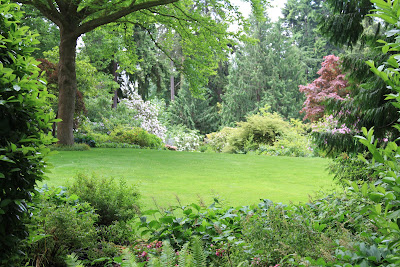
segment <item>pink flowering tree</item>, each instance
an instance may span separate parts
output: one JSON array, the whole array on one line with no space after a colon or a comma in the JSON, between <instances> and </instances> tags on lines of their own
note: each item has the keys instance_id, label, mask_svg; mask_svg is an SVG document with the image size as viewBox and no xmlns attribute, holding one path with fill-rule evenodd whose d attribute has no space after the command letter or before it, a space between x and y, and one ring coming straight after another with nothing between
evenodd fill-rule
<instances>
[{"instance_id":1,"label":"pink flowering tree","mask_svg":"<svg viewBox=\"0 0 400 267\"><path fill-rule=\"evenodd\" d=\"M325 109L324 104L327 100L334 99L334 100L343 101L349 93L347 89L347 81L344 74L342 72L339 57L332 55L324 56L324 61L321 68L317 73L321 76L306 86L300 84L299 88L300 92L305 93L306 99L303 105L304 107L300 112L305 114L304 120L308 119L313 122L316 122L324 116Z\"/></svg>"}]
</instances>

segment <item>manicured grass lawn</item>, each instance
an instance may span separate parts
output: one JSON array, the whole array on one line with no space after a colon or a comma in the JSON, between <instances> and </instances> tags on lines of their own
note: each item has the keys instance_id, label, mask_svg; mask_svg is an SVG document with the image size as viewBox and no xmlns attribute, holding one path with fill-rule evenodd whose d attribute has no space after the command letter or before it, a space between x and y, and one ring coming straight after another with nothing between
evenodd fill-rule
<instances>
[{"instance_id":1,"label":"manicured grass lawn","mask_svg":"<svg viewBox=\"0 0 400 267\"><path fill-rule=\"evenodd\" d=\"M54 166L49 175L48 185L64 186L71 182L73 177L80 172L115 178L124 177L129 183L137 184L142 195L142 202L148 208L154 207L153 197L160 206L177 205L175 195L177 195L183 205L198 202L200 197L205 204L211 204L214 196L218 196L228 204L234 206L249 205L265 198L284 203L294 202L295 203L308 201L308 196L321 189L330 189L333 185L332 178L325 170L328 160L319 158L272 157L252 155L240 155L188 152L163 151L132 149L93 149L89 151L64 151L52 156L50 161Z\"/></svg>"}]
</instances>

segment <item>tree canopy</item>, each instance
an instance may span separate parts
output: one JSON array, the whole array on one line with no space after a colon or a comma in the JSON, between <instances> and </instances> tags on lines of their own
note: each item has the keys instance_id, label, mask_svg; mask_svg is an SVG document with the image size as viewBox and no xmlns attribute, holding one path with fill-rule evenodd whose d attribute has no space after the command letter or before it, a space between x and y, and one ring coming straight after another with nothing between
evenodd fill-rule
<instances>
[{"instance_id":1,"label":"tree canopy","mask_svg":"<svg viewBox=\"0 0 400 267\"><path fill-rule=\"evenodd\" d=\"M71 1L15 0L15 2L31 5L41 12L45 17L57 25L60 31L59 66L58 78L59 92L58 117L63 121L58 122L57 137L60 143L68 145L73 143L73 126L76 85L76 70L75 63L77 39L82 35L104 25L115 22L138 25L147 31L150 37L159 47L163 51L168 54L171 49L172 42L175 36L179 35L182 46L182 61L173 61L178 70L187 74L188 80L194 90L207 82L207 77L213 74L219 60L226 60L226 52L235 34L231 33L227 30L230 22L241 20L241 16L228 1L213 1L201 2L170 0L142 1L120 1L116 2L104 1ZM161 44L158 37L149 30L156 25L164 25L164 29L156 34L163 34L166 41Z\"/></svg>"}]
</instances>

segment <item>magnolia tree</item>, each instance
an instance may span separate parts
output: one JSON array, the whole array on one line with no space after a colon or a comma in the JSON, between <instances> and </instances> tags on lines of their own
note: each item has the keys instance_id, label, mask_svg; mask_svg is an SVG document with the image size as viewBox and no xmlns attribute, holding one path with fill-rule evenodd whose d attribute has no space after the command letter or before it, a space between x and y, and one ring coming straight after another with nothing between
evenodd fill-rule
<instances>
[{"instance_id":1,"label":"magnolia tree","mask_svg":"<svg viewBox=\"0 0 400 267\"><path fill-rule=\"evenodd\" d=\"M137 111L137 115L135 115L134 119L140 121L141 128L142 128L148 132L157 136L165 142L165 136L167 129L159 120L159 116L161 109L160 105L155 104L148 101L143 101L141 97L137 92L137 91L132 84L127 84L129 85L125 85L125 92L127 95L127 99L122 100L121 103L123 103L129 108Z\"/></svg>"},{"instance_id":2,"label":"magnolia tree","mask_svg":"<svg viewBox=\"0 0 400 267\"><path fill-rule=\"evenodd\" d=\"M299 88L300 92L304 92L307 98L303 105L304 107L300 112L305 114L304 120L308 119L314 123L323 117L325 109L324 104L327 100L334 99L334 100L343 101L348 94L347 86L347 82L344 75L341 70L339 57L332 55L324 56L324 62L322 62L322 68L316 73L321 76L306 86L300 85Z\"/></svg>"}]
</instances>

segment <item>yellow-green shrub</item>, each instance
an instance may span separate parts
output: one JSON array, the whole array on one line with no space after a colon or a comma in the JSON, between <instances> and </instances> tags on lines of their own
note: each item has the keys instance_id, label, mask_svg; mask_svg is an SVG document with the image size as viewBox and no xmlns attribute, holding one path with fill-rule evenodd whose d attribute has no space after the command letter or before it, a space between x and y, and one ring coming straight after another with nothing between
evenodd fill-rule
<instances>
[{"instance_id":1,"label":"yellow-green shrub","mask_svg":"<svg viewBox=\"0 0 400 267\"><path fill-rule=\"evenodd\" d=\"M228 139L233 131L235 130L235 128L229 127L224 127L223 129L217 132L214 132L206 135L205 142L213 151L218 152L222 152L222 151L227 144L228 143Z\"/></svg>"},{"instance_id":2,"label":"yellow-green shrub","mask_svg":"<svg viewBox=\"0 0 400 267\"><path fill-rule=\"evenodd\" d=\"M154 135L149 133L145 130L141 128L137 127L129 128L121 127L117 127L111 132L108 139L112 142L132 144L138 145L141 147L158 148L162 148L163 144L162 140L158 137Z\"/></svg>"}]
</instances>

